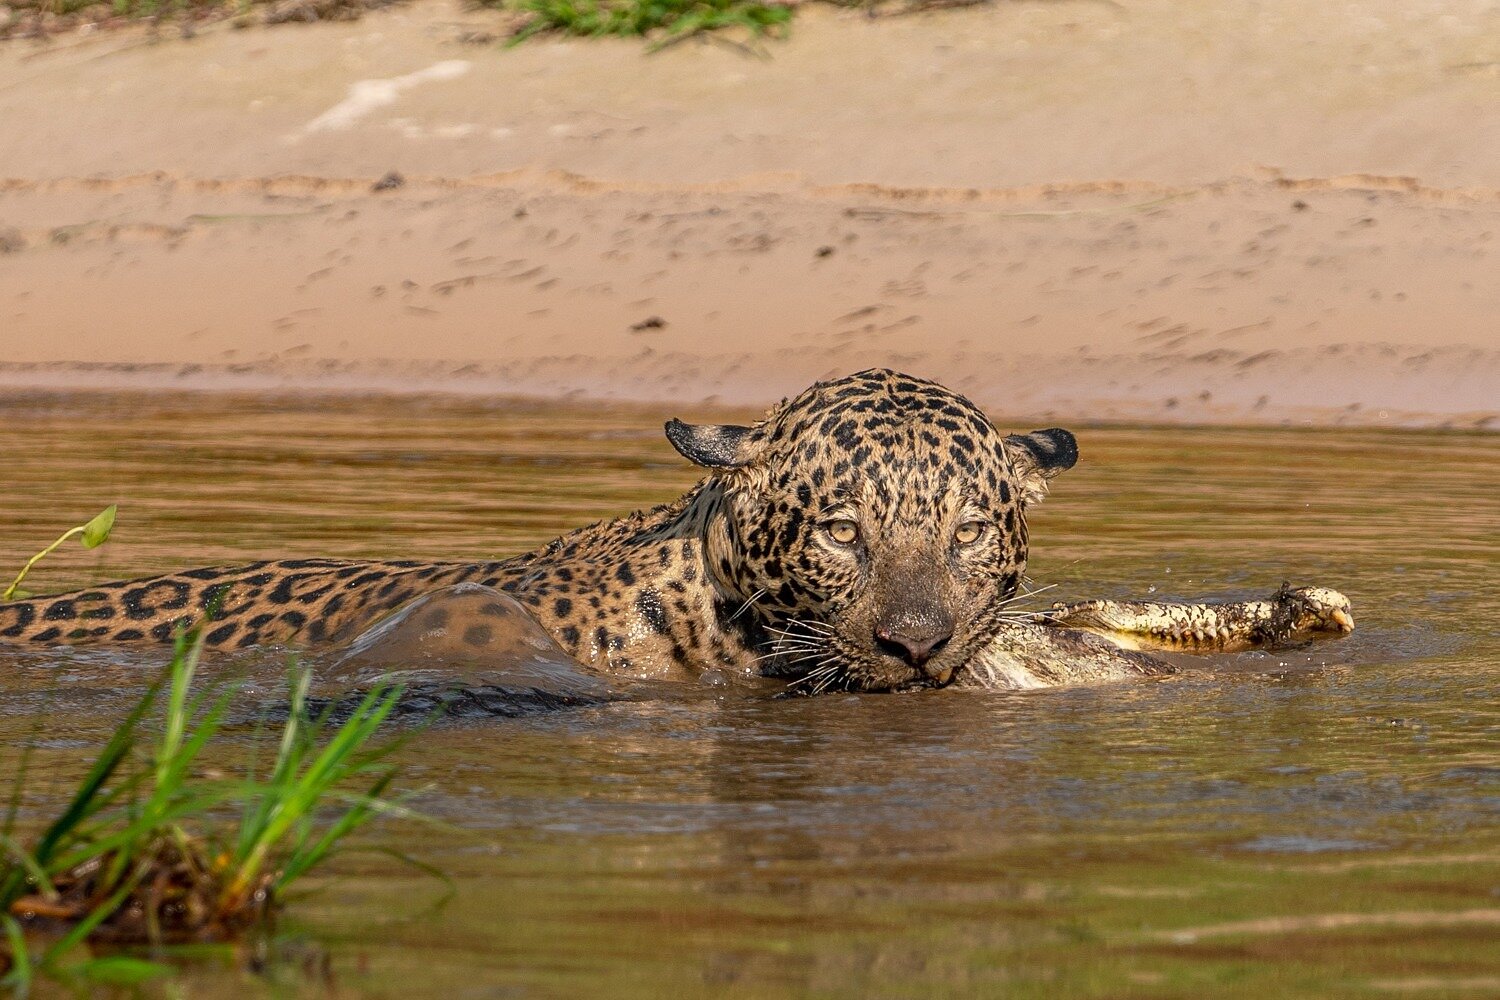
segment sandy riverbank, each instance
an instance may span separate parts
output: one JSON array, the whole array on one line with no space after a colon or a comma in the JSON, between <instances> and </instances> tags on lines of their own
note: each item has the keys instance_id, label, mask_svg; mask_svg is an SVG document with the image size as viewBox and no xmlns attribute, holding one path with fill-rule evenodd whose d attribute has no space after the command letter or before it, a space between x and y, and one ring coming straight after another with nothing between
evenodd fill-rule
<instances>
[{"instance_id":1,"label":"sandy riverbank","mask_svg":"<svg viewBox=\"0 0 1500 1000\"><path fill-rule=\"evenodd\" d=\"M1481 5L1363 4L1361 15L1267 5L1023 4L879 21L815 8L762 60L714 43L681 45L649 57L635 43L543 41L512 51L463 43L487 18L433 0L347 24L234 31L223 25L188 42L129 32L0 46L0 386L404 389L761 404L827 374L878 363L904 367L962 386L999 413L1081 419L1500 427L1500 16ZM403 184L371 190L391 170Z\"/></svg>"}]
</instances>

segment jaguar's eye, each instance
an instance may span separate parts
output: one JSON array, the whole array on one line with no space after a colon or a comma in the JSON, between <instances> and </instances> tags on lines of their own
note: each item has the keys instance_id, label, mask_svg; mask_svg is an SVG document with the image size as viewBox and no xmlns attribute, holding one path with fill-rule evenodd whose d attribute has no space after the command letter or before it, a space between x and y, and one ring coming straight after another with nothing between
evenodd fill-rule
<instances>
[{"instance_id":1,"label":"jaguar's eye","mask_svg":"<svg viewBox=\"0 0 1500 1000\"><path fill-rule=\"evenodd\" d=\"M859 538L859 527L854 521L847 519L839 519L828 522L825 526L825 530L833 541L841 545L851 545Z\"/></svg>"},{"instance_id":2,"label":"jaguar's eye","mask_svg":"<svg viewBox=\"0 0 1500 1000\"><path fill-rule=\"evenodd\" d=\"M970 545L976 542L985 532L987 525L982 521L970 521L959 525L954 536L956 542L961 545Z\"/></svg>"}]
</instances>

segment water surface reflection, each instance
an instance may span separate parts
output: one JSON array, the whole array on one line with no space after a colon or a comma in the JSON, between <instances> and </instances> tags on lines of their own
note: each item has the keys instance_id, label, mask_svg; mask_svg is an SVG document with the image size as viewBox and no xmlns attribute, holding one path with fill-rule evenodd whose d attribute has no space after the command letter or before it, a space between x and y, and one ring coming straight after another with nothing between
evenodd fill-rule
<instances>
[{"instance_id":1,"label":"water surface reflection","mask_svg":"<svg viewBox=\"0 0 1500 1000\"><path fill-rule=\"evenodd\" d=\"M1011 693L956 691L772 701L759 692L704 684L638 691L631 699L516 719L448 721L406 751L411 782L452 830L387 828L384 834L454 874L460 890L441 910L425 909L438 890L380 855L346 855L332 884L295 910L296 926L330 946L340 985L376 995L1048 996L1495 995L1500 987L1500 591L1500 438L1479 435L1167 428L1082 430L1083 459L1032 517L1033 577L1051 600L1094 596L1249 597L1290 580L1334 584L1352 596L1361 628L1349 639L1276 654L1248 653L1198 663L1172 679L1078 690ZM522 550L576 524L675 496L694 476L659 437L660 411L545 408L464 400L29 396L0 403L0 440L11 470L0 506L0 565L15 565L60 529L111 501L122 505L117 538L98 552L70 551L39 569L36 583L61 588L121 575L271 555L467 558ZM78 772L156 659L102 650L0 652L0 772L41 716L41 764L61 780ZM204 967L189 974L195 994L243 989L236 972ZM281 651L217 668L279 672ZM29 816L55 803L55 787L42 783L26 803Z\"/></svg>"}]
</instances>

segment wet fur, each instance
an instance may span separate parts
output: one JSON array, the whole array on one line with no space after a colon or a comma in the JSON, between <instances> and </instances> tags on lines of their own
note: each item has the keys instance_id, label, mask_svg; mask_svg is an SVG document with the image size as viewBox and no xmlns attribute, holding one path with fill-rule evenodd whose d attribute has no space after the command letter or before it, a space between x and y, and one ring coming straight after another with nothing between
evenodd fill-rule
<instances>
[{"instance_id":1,"label":"wet fur","mask_svg":"<svg viewBox=\"0 0 1500 1000\"><path fill-rule=\"evenodd\" d=\"M1070 655L1120 677L1148 671L1149 658L1120 651L1114 662L1091 636L1017 624L1026 616L1013 609L1028 559L1026 509L1046 495L1049 480L1078 459L1073 435L1058 429L1004 437L974 404L937 384L892 371L873 370L813 386L751 426L667 423L668 438L709 474L683 497L652 509L584 527L531 552L508 559L464 562L281 560L196 569L0 605L0 641L34 643L163 642L200 621L209 647L240 649L267 643L343 643L416 598L464 583L493 588L518 600L572 658L602 670L644 677L671 677L719 668L786 678L796 691L897 690L950 683L967 663L1034 663L1036 677L1059 678ZM829 539L829 517L859 525L859 545L840 545ZM449 623L483 647L487 630L477 611L473 621ZM961 544L954 532L964 524L983 526L976 540Z\"/></svg>"},{"instance_id":2,"label":"wet fur","mask_svg":"<svg viewBox=\"0 0 1500 1000\"><path fill-rule=\"evenodd\" d=\"M1024 508L1045 491L1045 480L1076 458L1071 436L1060 430L1007 441L969 400L931 382L879 369L813 387L751 426L668 424L669 438L710 474L682 498L654 509L582 528L530 553L504 560L448 563L298 559L196 569L0 606L0 639L33 643L168 641L178 629L204 620L208 646L237 649L269 642L324 643L344 641L421 594L468 581L495 588L521 602L571 656L613 672L658 676L716 666L798 678L820 669L825 688L887 689L947 680L962 661L992 638L1024 572L1027 546ZM919 669L872 649L869 634L879 618L909 629L913 615L946 613L953 605L958 627L940 669ZM870 546L856 557L830 557L816 521L836 503L856 511L870 527ZM959 510L978 511L992 527L982 545L959 563L946 546ZM800 628L804 646L788 648ZM819 656L807 657L814 632Z\"/></svg>"}]
</instances>

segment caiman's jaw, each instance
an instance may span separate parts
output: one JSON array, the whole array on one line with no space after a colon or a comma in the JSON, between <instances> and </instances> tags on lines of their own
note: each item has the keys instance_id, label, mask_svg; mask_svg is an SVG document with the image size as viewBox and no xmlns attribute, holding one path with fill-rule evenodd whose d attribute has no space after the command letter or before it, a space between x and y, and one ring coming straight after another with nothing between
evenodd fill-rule
<instances>
[{"instance_id":1,"label":"caiman's jaw","mask_svg":"<svg viewBox=\"0 0 1500 1000\"><path fill-rule=\"evenodd\" d=\"M1298 630L1336 632L1346 635L1354 630L1355 624L1349 599L1338 591L1321 587L1306 587L1288 591L1287 596L1300 600L1301 606L1298 610Z\"/></svg>"}]
</instances>

